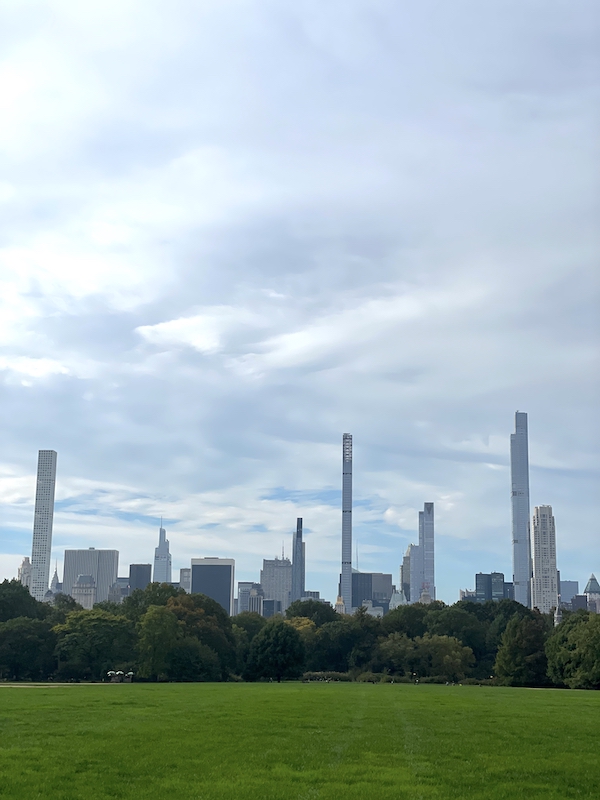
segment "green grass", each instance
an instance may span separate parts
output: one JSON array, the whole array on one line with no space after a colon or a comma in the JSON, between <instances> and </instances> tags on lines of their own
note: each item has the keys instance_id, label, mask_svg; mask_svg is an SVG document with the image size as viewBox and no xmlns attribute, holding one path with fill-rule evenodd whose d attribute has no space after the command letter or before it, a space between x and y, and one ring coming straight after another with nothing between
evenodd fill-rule
<instances>
[{"instance_id":1,"label":"green grass","mask_svg":"<svg viewBox=\"0 0 600 800\"><path fill-rule=\"evenodd\" d=\"M193 800L370 800L478 798L482 800L600 798L600 769L598 757L598 721L600 717L600 693L465 686L273 683L247 684L80 685L49 687L0 687L0 798L71 800L99 798Z\"/></svg>"}]
</instances>

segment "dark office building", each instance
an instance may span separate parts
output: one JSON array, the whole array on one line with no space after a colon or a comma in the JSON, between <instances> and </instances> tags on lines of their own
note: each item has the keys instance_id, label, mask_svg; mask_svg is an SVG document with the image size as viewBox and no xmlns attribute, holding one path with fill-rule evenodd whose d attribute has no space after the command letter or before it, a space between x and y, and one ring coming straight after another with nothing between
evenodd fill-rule
<instances>
[{"instance_id":1,"label":"dark office building","mask_svg":"<svg viewBox=\"0 0 600 800\"><path fill-rule=\"evenodd\" d=\"M572 611L583 610L588 610L587 596L584 594L582 595L576 595L572 597L571 602L571 607Z\"/></svg>"},{"instance_id":2,"label":"dark office building","mask_svg":"<svg viewBox=\"0 0 600 800\"><path fill-rule=\"evenodd\" d=\"M270 599L264 599L263 602L263 617L267 618L271 618L277 614L281 614L281 601Z\"/></svg>"},{"instance_id":3,"label":"dark office building","mask_svg":"<svg viewBox=\"0 0 600 800\"><path fill-rule=\"evenodd\" d=\"M352 600L353 608L359 608L367 601L372 601L373 605L382 607L385 614L389 609L389 605L394 589L392 582L392 575L384 573L371 573L352 571Z\"/></svg>"},{"instance_id":4,"label":"dark office building","mask_svg":"<svg viewBox=\"0 0 600 800\"><path fill-rule=\"evenodd\" d=\"M129 583L130 593L137 589L144 590L151 581L152 564L131 564L129 571Z\"/></svg>"},{"instance_id":5,"label":"dark office building","mask_svg":"<svg viewBox=\"0 0 600 800\"><path fill-rule=\"evenodd\" d=\"M204 594L218 602L228 614L232 614L234 609L233 597L234 589L234 571L235 563L233 559L210 558L201 558L191 560L191 592Z\"/></svg>"},{"instance_id":6,"label":"dark office building","mask_svg":"<svg viewBox=\"0 0 600 800\"><path fill-rule=\"evenodd\" d=\"M511 582L504 582L504 598L507 599L514 600L514 584Z\"/></svg>"},{"instance_id":7,"label":"dark office building","mask_svg":"<svg viewBox=\"0 0 600 800\"><path fill-rule=\"evenodd\" d=\"M482 573L475 574L475 583L476 601L480 603L488 601L493 601L497 602L509 596L513 585L505 582L503 573L495 572L490 574Z\"/></svg>"}]
</instances>

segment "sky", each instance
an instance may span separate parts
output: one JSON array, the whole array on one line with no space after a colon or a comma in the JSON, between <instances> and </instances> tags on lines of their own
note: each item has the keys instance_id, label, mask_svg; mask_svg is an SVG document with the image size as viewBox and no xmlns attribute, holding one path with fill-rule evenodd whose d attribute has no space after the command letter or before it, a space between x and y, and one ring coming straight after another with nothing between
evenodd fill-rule
<instances>
[{"instance_id":1,"label":"sky","mask_svg":"<svg viewBox=\"0 0 600 800\"><path fill-rule=\"evenodd\" d=\"M64 548L117 548L123 576L131 563L151 563L161 515L168 532L175 571L197 556L236 558L236 580L258 580L262 559L290 552L297 517L304 518L308 587L335 602L341 555L341 442L344 431L354 437L354 549L359 570L398 573L404 550L417 539L418 512L425 502L435 502L437 597L452 604L478 571L502 571L511 579L509 439L516 409L529 413L531 505L553 505L561 576L584 583L600 566L598 422L600 317L598 12L594 0L424 0L414 3L380 0L192 0L126 0L95 2L4 0L0 14L0 580L14 577L23 556L30 555L37 451L51 448L59 453L52 555L61 571Z\"/></svg>"}]
</instances>

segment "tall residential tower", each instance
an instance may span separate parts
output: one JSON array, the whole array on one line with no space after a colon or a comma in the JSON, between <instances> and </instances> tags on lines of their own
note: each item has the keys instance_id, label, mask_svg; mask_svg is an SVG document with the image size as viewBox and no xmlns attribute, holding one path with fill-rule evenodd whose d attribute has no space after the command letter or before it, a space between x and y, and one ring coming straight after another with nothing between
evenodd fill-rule
<instances>
[{"instance_id":1,"label":"tall residential tower","mask_svg":"<svg viewBox=\"0 0 600 800\"><path fill-rule=\"evenodd\" d=\"M352 566L351 562L352 540L352 435L344 432L343 437L342 488L342 553L341 576L341 596L343 600L346 613L351 613L352 607Z\"/></svg>"},{"instance_id":2,"label":"tall residential tower","mask_svg":"<svg viewBox=\"0 0 600 800\"><path fill-rule=\"evenodd\" d=\"M529 476L528 453L528 435L527 414L517 411L515 415L515 433L510 435L511 487L512 516L513 570L514 600L526 606L531 608L531 591L530 587L532 571L530 533Z\"/></svg>"},{"instance_id":3,"label":"tall residential tower","mask_svg":"<svg viewBox=\"0 0 600 800\"><path fill-rule=\"evenodd\" d=\"M292 564L292 578L291 601L299 600L304 596L305 588L305 549L303 539L303 522L302 518L297 518L297 526L293 541Z\"/></svg>"},{"instance_id":4,"label":"tall residential tower","mask_svg":"<svg viewBox=\"0 0 600 800\"><path fill-rule=\"evenodd\" d=\"M43 601L49 585L54 505L56 474L57 453L52 450L39 450L38 461L32 549L30 590L32 595L36 600Z\"/></svg>"},{"instance_id":5,"label":"tall residential tower","mask_svg":"<svg viewBox=\"0 0 600 800\"><path fill-rule=\"evenodd\" d=\"M555 522L551 506L540 506L534 508L533 523L533 576L531 584L532 588L532 607L537 609L542 613L548 613L552 610L558 608L558 577L556 565L556 541Z\"/></svg>"}]
</instances>

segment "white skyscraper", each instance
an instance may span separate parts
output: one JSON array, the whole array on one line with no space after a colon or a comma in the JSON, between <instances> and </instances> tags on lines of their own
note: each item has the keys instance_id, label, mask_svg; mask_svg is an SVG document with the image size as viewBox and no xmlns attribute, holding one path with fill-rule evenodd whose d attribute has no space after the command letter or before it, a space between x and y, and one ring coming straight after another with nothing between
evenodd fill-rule
<instances>
[{"instance_id":1,"label":"white skyscraper","mask_svg":"<svg viewBox=\"0 0 600 800\"><path fill-rule=\"evenodd\" d=\"M36 600L43 601L49 586L55 489L57 454L54 450L39 450L38 461L31 564L31 579L30 590L32 595Z\"/></svg>"},{"instance_id":2,"label":"white skyscraper","mask_svg":"<svg viewBox=\"0 0 600 800\"><path fill-rule=\"evenodd\" d=\"M104 550L92 548L79 550L65 550L64 559L63 582L63 593L74 597L73 591L80 577L92 578L94 583L94 602L107 602L110 589L117 580L119 552L115 550ZM88 588L89 581L83 581Z\"/></svg>"},{"instance_id":3,"label":"white skyscraper","mask_svg":"<svg viewBox=\"0 0 600 800\"><path fill-rule=\"evenodd\" d=\"M263 567L260 573L260 583L263 589L265 599L277 601L281 603L281 612L284 613L291 603L292 581L292 562L287 558L283 557L280 559L276 557L275 559L263 559Z\"/></svg>"},{"instance_id":4,"label":"white skyscraper","mask_svg":"<svg viewBox=\"0 0 600 800\"><path fill-rule=\"evenodd\" d=\"M340 589L346 613L352 613L352 565L351 561L352 547L352 470L353 458L352 435L344 432L343 437L342 486L342 548L341 581Z\"/></svg>"},{"instance_id":5,"label":"white skyscraper","mask_svg":"<svg viewBox=\"0 0 600 800\"><path fill-rule=\"evenodd\" d=\"M512 526L514 599L527 607L531 607L531 577L532 573L530 531L529 476L528 453L528 435L527 414L522 412L515 412L515 433L510 435Z\"/></svg>"},{"instance_id":6,"label":"white skyscraper","mask_svg":"<svg viewBox=\"0 0 600 800\"><path fill-rule=\"evenodd\" d=\"M155 550L153 582L164 583L171 583L172 579L172 574L171 555L169 551L169 542L166 538L166 531L162 526L162 518L159 530L159 543Z\"/></svg>"},{"instance_id":7,"label":"white skyscraper","mask_svg":"<svg viewBox=\"0 0 600 800\"><path fill-rule=\"evenodd\" d=\"M540 506L534 508L533 523L533 577L531 582L532 590L532 607L537 609L542 613L547 613L558 607L558 587L556 561L556 540L555 523L551 506Z\"/></svg>"}]
</instances>

